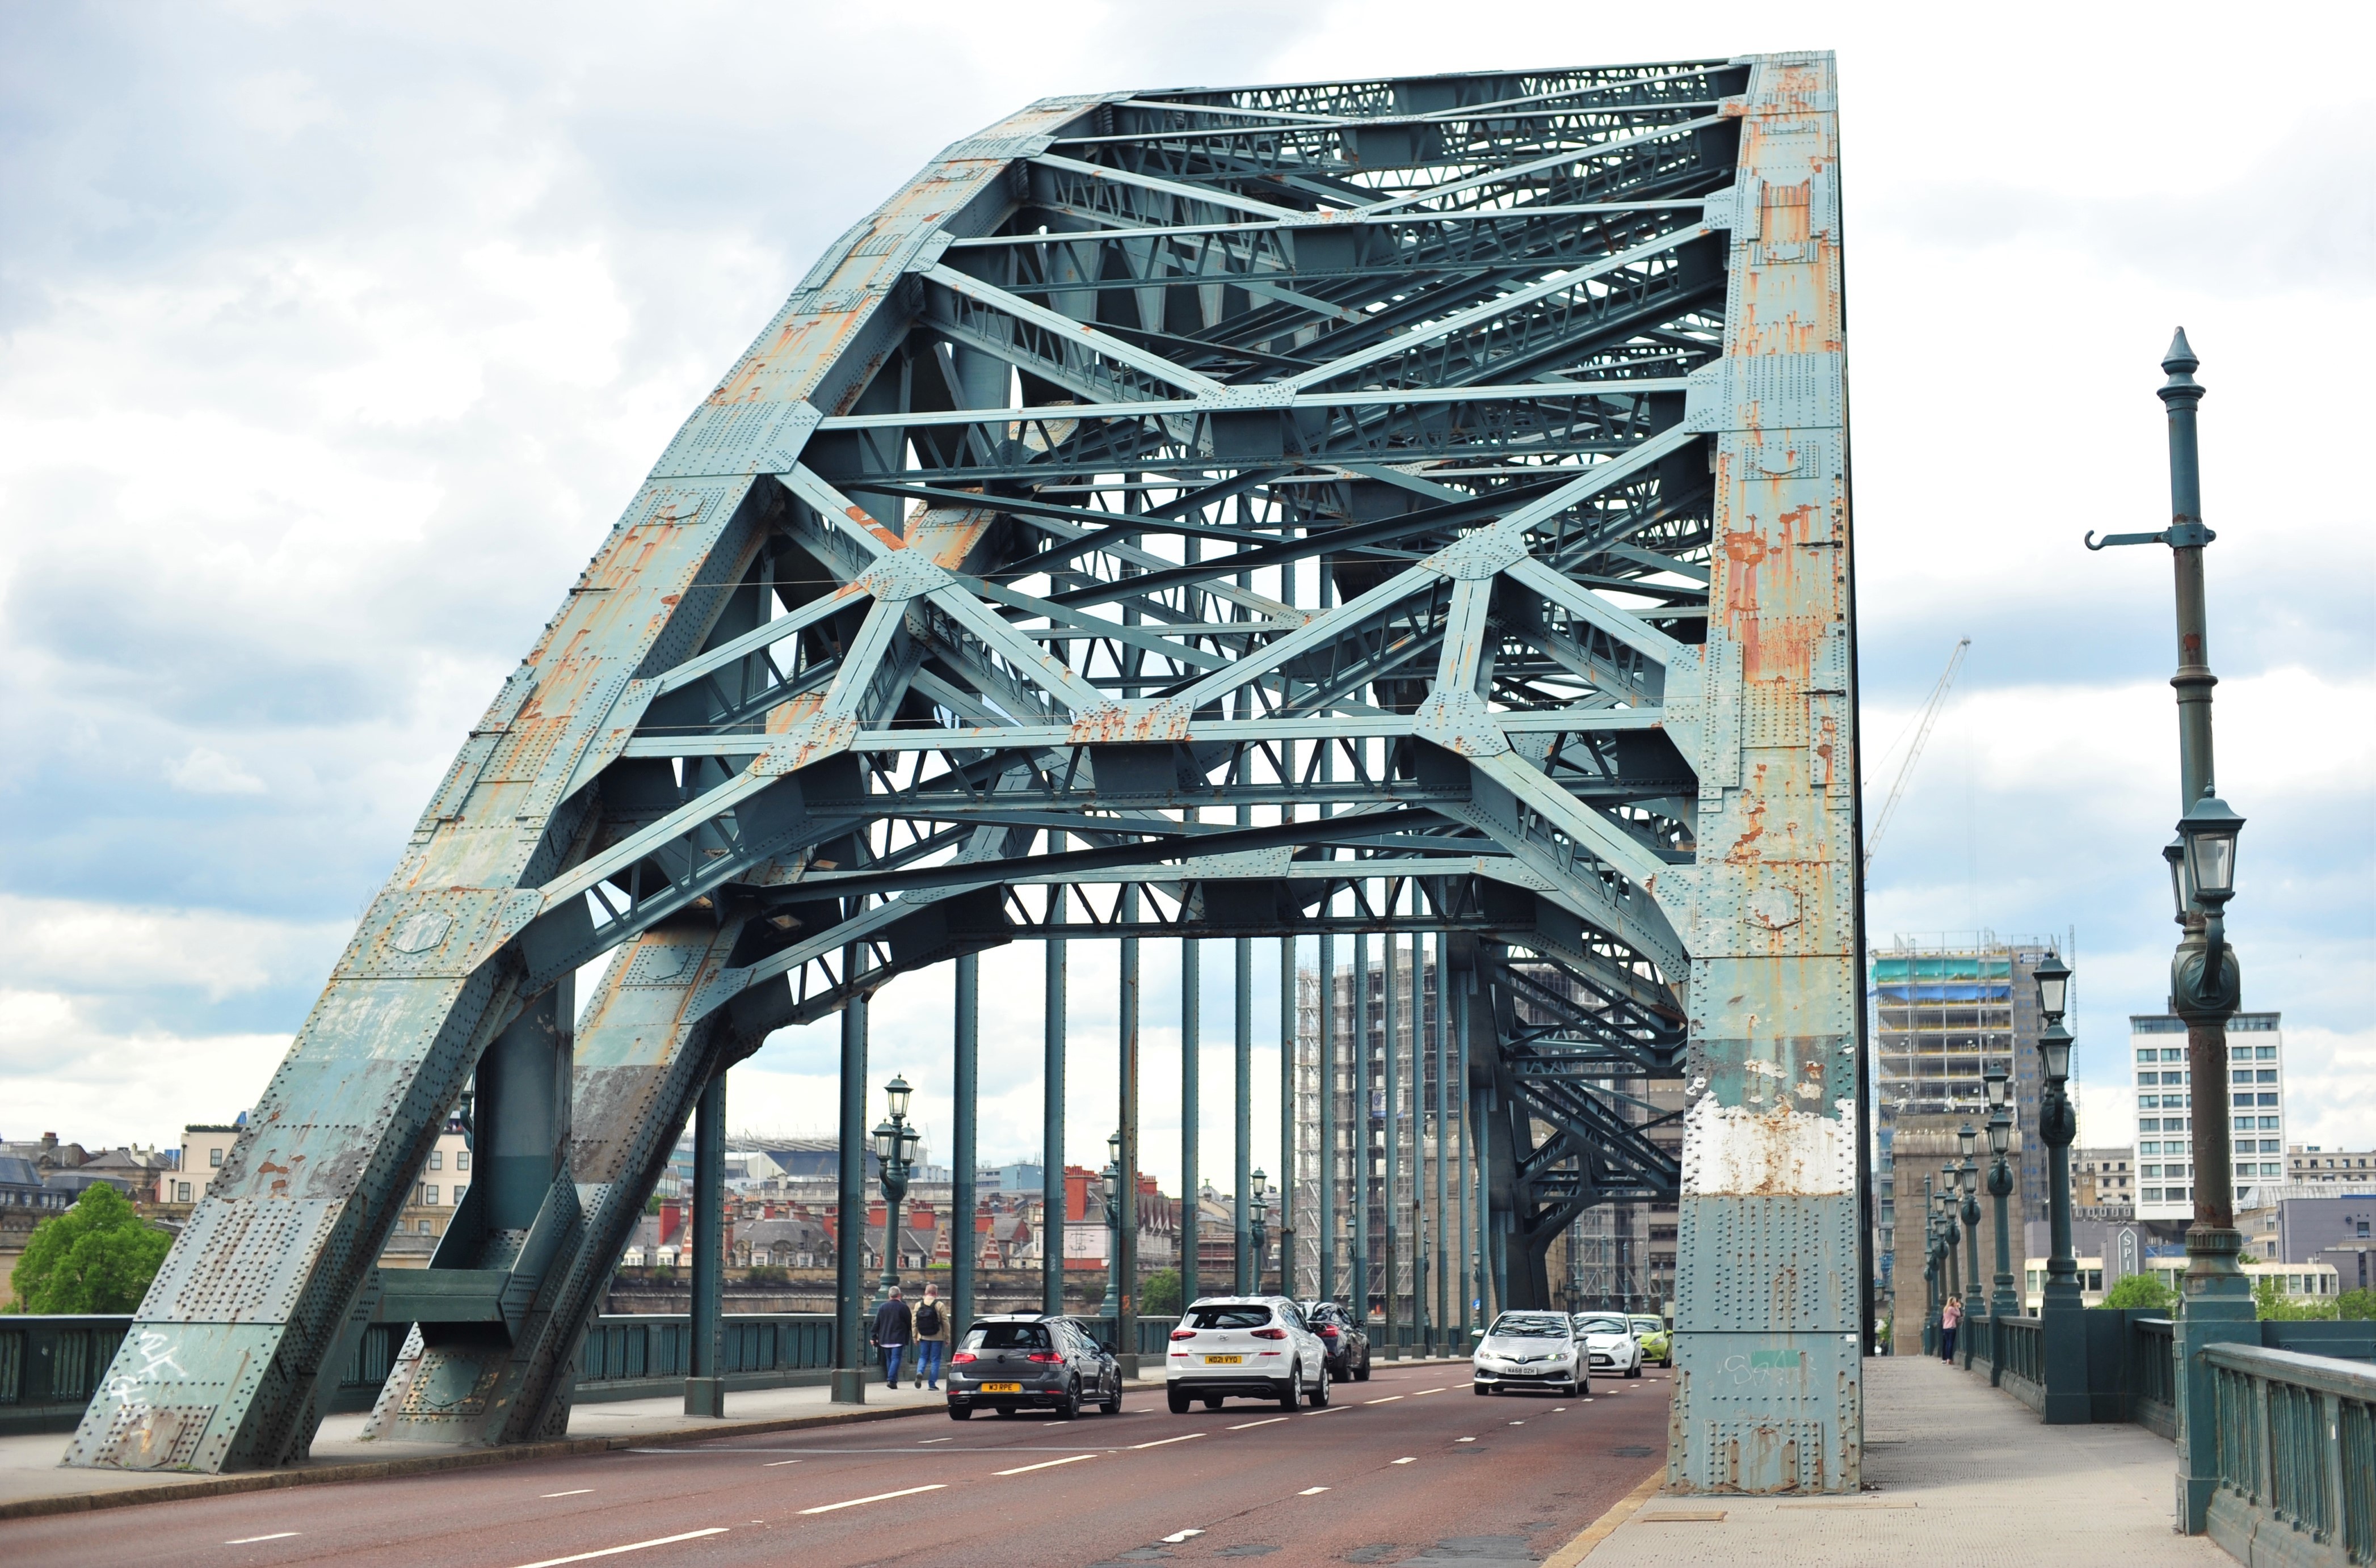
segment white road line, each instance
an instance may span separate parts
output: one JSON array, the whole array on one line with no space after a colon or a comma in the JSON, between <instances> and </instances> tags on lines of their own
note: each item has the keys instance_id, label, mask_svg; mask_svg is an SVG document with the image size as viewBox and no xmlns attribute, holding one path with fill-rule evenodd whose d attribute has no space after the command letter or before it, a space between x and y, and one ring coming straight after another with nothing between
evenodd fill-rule
<instances>
[{"instance_id":1,"label":"white road line","mask_svg":"<svg viewBox=\"0 0 2376 1568\"><path fill-rule=\"evenodd\" d=\"M1208 1433L1198 1432L1130 1446L1134 1451L1159 1446L1202 1437Z\"/></svg>"},{"instance_id":2,"label":"white road line","mask_svg":"<svg viewBox=\"0 0 2376 1568\"><path fill-rule=\"evenodd\" d=\"M727 1527L717 1527L610 1548L523 1564L519 1568L558 1568L562 1565L726 1533Z\"/></svg>"},{"instance_id":3,"label":"white road line","mask_svg":"<svg viewBox=\"0 0 2376 1568\"><path fill-rule=\"evenodd\" d=\"M1226 1430L1232 1431L1247 1430L1251 1428L1275 1423L1288 1420L1289 1418L1282 1416L1231 1426Z\"/></svg>"},{"instance_id":4,"label":"white road line","mask_svg":"<svg viewBox=\"0 0 2376 1568\"><path fill-rule=\"evenodd\" d=\"M1311 1496L1320 1494L1331 1489L1325 1486L1314 1486L1304 1490L1297 1494L1303 1496Z\"/></svg>"},{"instance_id":5,"label":"white road line","mask_svg":"<svg viewBox=\"0 0 2376 1568\"><path fill-rule=\"evenodd\" d=\"M1566 1409L1565 1407L1554 1407L1551 1413L1564 1413Z\"/></svg>"},{"instance_id":6,"label":"white road line","mask_svg":"<svg viewBox=\"0 0 2376 1568\"><path fill-rule=\"evenodd\" d=\"M1185 1528L1159 1539L1164 1544L1180 1544L1206 1532L1199 1528Z\"/></svg>"},{"instance_id":7,"label":"white road line","mask_svg":"<svg viewBox=\"0 0 2376 1568\"><path fill-rule=\"evenodd\" d=\"M953 1442L953 1437L944 1437L925 1440L921 1440L921 1444L933 1444Z\"/></svg>"},{"instance_id":8,"label":"white road line","mask_svg":"<svg viewBox=\"0 0 2376 1568\"><path fill-rule=\"evenodd\" d=\"M589 1494L594 1489L576 1489L574 1490L547 1494L541 1494L541 1498L548 1499Z\"/></svg>"},{"instance_id":9,"label":"white road line","mask_svg":"<svg viewBox=\"0 0 2376 1568\"><path fill-rule=\"evenodd\" d=\"M859 1498L841 1503L800 1510L802 1515L818 1515L849 1507L944 1489L944 1483L928 1485ZM544 1568L544 1565L531 1564L526 1568Z\"/></svg>"},{"instance_id":10,"label":"white road line","mask_svg":"<svg viewBox=\"0 0 2376 1568\"><path fill-rule=\"evenodd\" d=\"M801 1459L788 1459L765 1463L762 1468L776 1468L801 1463Z\"/></svg>"},{"instance_id":11,"label":"white road line","mask_svg":"<svg viewBox=\"0 0 2376 1568\"><path fill-rule=\"evenodd\" d=\"M1473 1436L1464 1436L1454 1440L1458 1443L1473 1443L1478 1440Z\"/></svg>"},{"instance_id":12,"label":"white road line","mask_svg":"<svg viewBox=\"0 0 2376 1568\"><path fill-rule=\"evenodd\" d=\"M282 1539L291 1539L301 1532L287 1531L240 1539L225 1542L224 1544L248 1544Z\"/></svg>"},{"instance_id":13,"label":"white road line","mask_svg":"<svg viewBox=\"0 0 2376 1568\"><path fill-rule=\"evenodd\" d=\"M1009 1476L1034 1471L1094 1458L1099 1456L1090 1453L995 1472L994 1476Z\"/></svg>"},{"instance_id":14,"label":"white road line","mask_svg":"<svg viewBox=\"0 0 2376 1568\"><path fill-rule=\"evenodd\" d=\"M1356 1407L1340 1404L1333 1404L1316 1410L1310 1410L1306 1414L1313 1415L1330 1413L1334 1411L1348 1409Z\"/></svg>"},{"instance_id":15,"label":"white road line","mask_svg":"<svg viewBox=\"0 0 2376 1568\"><path fill-rule=\"evenodd\" d=\"M1508 1424L1512 1426L1526 1424L1525 1421L1511 1421Z\"/></svg>"},{"instance_id":16,"label":"white road line","mask_svg":"<svg viewBox=\"0 0 2376 1568\"><path fill-rule=\"evenodd\" d=\"M1390 1396L1368 1400L1364 1403L1371 1405L1378 1405L1390 1402L1394 1402L1403 1397L1403 1396Z\"/></svg>"},{"instance_id":17,"label":"white road line","mask_svg":"<svg viewBox=\"0 0 2376 1568\"><path fill-rule=\"evenodd\" d=\"M1416 1456L1407 1456L1395 1459L1392 1463L1396 1465L1406 1465L1416 1462Z\"/></svg>"},{"instance_id":18,"label":"white road line","mask_svg":"<svg viewBox=\"0 0 2376 1568\"><path fill-rule=\"evenodd\" d=\"M1421 1397L1433 1393L1445 1391L1442 1388L1432 1388L1417 1391L1412 1397Z\"/></svg>"}]
</instances>

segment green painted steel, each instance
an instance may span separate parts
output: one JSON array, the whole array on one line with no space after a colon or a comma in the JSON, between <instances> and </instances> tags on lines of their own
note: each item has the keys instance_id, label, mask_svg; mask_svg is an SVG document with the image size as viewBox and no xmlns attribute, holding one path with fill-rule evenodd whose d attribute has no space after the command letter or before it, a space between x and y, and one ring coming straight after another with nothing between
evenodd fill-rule
<instances>
[{"instance_id":1,"label":"green painted steel","mask_svg":"<svg viewBox=\"0 0 2376 1568\"><path fill-rule=\"evenodd\" d=\"M412 1324L371 1421L378 1439L509 1443L563 1429L612 1263L703 1087L783 1025L845 1014L845 1126L863 1130L864 998L897 976L1019 938L1047 944L1050 1194L1061 1203L1065 942L1317 937L1325 969L1342 937L1439 935L1440 1064L1458 1050L1460 1272L1491 1308L1546 1302L1545 1248L1586 1206L1682 1197L1678 1482L1752 1491L1854 1489L1859 1423L1854 1370L1855 739L1836 148L1830 57L1814 54L1050 99L955 145L832 246L680 431L463 748L125 1340L73 1443L75 1464L220 1470L302 1459L355 1347L393 1312ZM426 1279L390 1285L373 1267L431 1139L467 1094L480 1170ZM1325 1282L1417 1291L1409 1263L1371 1253L1372 1173L1341 1183L1329 1144L1313 1214ZM1423 1082L1416 993L1410 1057L1387 1056L1382 1244L1404 1251L1404 1087ZM1354 993L1353 1122L1324 1109L1322 1132L1372 1149L1367 980ZM1611 1080L1689 1077L1684 1118L1646 1117ZM1123 1043L1123 1163L1138 1163L1134 996ZM570 977L609 958L586 997Z\"/></svg>"}]
</instances>

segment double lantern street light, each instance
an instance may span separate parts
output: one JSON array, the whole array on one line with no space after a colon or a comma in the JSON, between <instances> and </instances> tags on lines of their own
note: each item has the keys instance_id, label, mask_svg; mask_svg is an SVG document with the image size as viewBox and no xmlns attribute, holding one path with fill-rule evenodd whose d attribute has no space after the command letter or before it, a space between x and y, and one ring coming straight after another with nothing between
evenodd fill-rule
<instances>
[{"instance_id":1,"label":"double lantern street light","mask_svg":"<svg viewBox=\"0 0 2376 1568\"><path fill-rule=\"evenodd\" d=\"M2008 1201L2014 1184L2008 1160L2013 1121L2008 1095L2009 1071L2002 1062L1991 1062L1983 1073L1990 1114L1986 1133L1992 1158L1986 1186L1993 1200L1996 1247L1995 1268L1989 1308L1991 1318L2006 1318L2020 1315L2021 1303L2015 1293L2010 1250Z\"/></svg>"},{"instance_id":2,"label":"double lantern street light","mask_svg":"<svg viewBox=\"0 0 2376 1568\"><path fill-rule=\"evenodd\" d=\"M878 1283L877 1303L887 1300L891 1291L900 1285L897 1273L900 1231L900 1208L914 1170L914 1155L921 1135L906 1118L912 1091L902 1076L896 1076L885 1086L889 1117L875 1127L873 1136L887 1209L882 1272Z\"/></svg>"},{"instance_id":3,"label":"double lantern street light","mask_svg":"<svg viewBox=\"0 0 2376 1568\"><path fill-rule=\"evenodd\" d=\"M1252 1200L1250 1207L1249 1240L1252 1251L1251 1267L1253 1287L1258 1294L1261 1291L1265 1264L1265 1252L1268 1237L1267 1220L1271 1206L1268 1200L1268 1178L1260 1167L1251 1173Z\"/></svg>"}]
</instances>

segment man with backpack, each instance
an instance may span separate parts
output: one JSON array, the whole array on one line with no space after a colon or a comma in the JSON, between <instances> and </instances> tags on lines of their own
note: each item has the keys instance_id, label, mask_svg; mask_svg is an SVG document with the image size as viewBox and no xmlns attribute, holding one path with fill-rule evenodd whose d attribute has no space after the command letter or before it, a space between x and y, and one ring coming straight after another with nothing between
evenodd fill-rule
<instances>
[{"instance_id":1,"label":"man with backpack","mask_svg":"<svg viewBox=\"0 0 2376 1568\"><path fill-rule=\"evenodd\" d=\"M951 1326L946 1314L937 1296L937 1286L928 1283L924 1288L923 1298L914 1311L913 1326L916 1348L916 1387L938 1390L937 1379L951 1335Z\"/></svg>"},{"instance_id":2,"label":"man with backpack","mask_svg":"<svg viewBox=\"0 0 2376 1568\"><path fill-rule=\"evenodd\" d=\"M886 1301L878 1308L872 1324L871 1339L883 1357L885 1386L897 1388L902 1355L912 1336L912 1317L899 1287L890 1288Z\"/></svg>"}]
</instances>

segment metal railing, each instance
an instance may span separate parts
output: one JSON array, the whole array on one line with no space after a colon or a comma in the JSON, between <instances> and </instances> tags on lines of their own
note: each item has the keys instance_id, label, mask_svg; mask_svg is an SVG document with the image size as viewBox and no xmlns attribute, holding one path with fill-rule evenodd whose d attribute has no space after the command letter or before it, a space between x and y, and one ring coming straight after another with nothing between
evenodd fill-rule
<instances>
[{"instance_id":1,"label":"metal railing","mask_svg":"<svg viewBox=\"0 0 2376 1568\"><path fill-rule=\"evenodd\" d=\"M2203 1352L2213 1369L2218 1485L2209 1508L2209 1534L2240 1562L2343 1565L2376 1562L2376 1369L2318 1355L2244 1345L2214 1345Z\"/></svg>"},{"instance_id":2,"label":"metal railing","mask_svg":"<svg viewBox=\"0 0 2376 1568\"><path fill-rule=\"evenodd\" d=\"M2170 1318L2133 1315L2128 1320L2123 1367L2129 1401L2128 1419L2175 1443L2179 1421L2176 1359L2175 1325Z\"/></svg>"},{"instance_id":3,"label":"metal railing","mask_svg":"<svg viewBox=\"0 0 2376 1568\"><path fill-rule=\"evenodd\" d=\"M99 1378L112 1362L133 1320L127 1315L0 1315L0 1434L74 1430Z\"/></svg>"},{"instance_id":4,"label":"metal railing","mask_svg":"<svg viewBox=\"0 0 2376 1568\"><path fill-rule=\"evenodd\" d=\"M579 1402L600 1402L650 1397L673 1391L689 1373L690 1315L600 1315L589 1327L580 1348L578 1378L574 1397ZM825 1384L834 1364L835 1324L832 1315L810 1314L733 1314L720 1321L720 1371L730 1391Z\"/></svg>"},{"instance_id":5,"label":"metal railing","mask_svg":"<svg viewBox=\"0 0 2376 1568\"><path fill-rule=\"evenodd\" d=\"M1987 1319L1991 1346L1990 1366L1993 1382L2034 1410L2044 1410L2045 1392L2043 1323L2037 1316L2008 1316Z\"/></svg>"}]
</instances>

